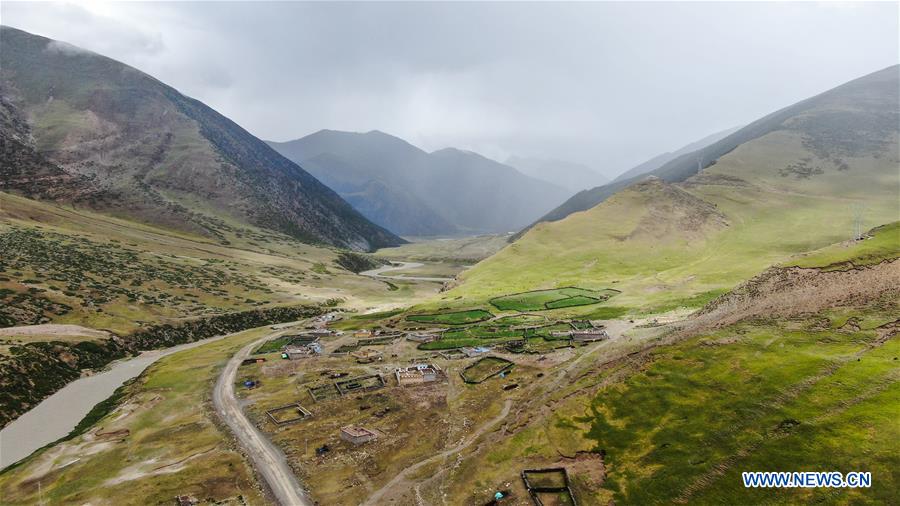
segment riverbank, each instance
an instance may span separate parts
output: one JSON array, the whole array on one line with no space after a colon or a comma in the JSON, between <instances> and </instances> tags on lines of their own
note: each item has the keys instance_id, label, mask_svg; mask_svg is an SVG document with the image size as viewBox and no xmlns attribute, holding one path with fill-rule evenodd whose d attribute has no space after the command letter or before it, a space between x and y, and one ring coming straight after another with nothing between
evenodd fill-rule
<instances>
[{"instance_id":1,"label":"riverbank","mask_svg":"<svg viewBox=\"0 0 900 506\"><path fill-rule=\"evenodd\" d=\"M31 342L10 347L10 354L0 356L0 427L4 427L62 388L85 375L85 371L97 371L103 369L116 360L136 355L143 351L166 348L257 327L308 318L325 311L326 306L297 306L268 308L213 316L185 321L175 324L156 325L123 337L117 336L95 341L84 341L75 343L58 341L42 342Z\"/></svg>"},{"instance_id":2,"label":"riverbank","mask_svg":"<svg viewBox=\"0 0 900 506\"><path fill-rule=\"evenodd\" d=\"M156 350L145 352L136 357L117 361L104 371L75 380L45 399L36 406L0 430L0 471L17 462L49 444L66 437L95 406L112 396L115 391L129 380L138 376L156 361L166 356L228 337L223 335L162 350Z\"/></svg>"},{"instance_id":3,"label":"riverbank","mask_svg":"<svg viewBox=\"0 0 900 506\"><path fill-rule=\"evenodd\" d=\"M192 349L170 354L150 365L145 372L122 388L119 404L82 434L40 451L20 464L0 474L0 496L4 505L63 504L133 504L138 498L142 504L167 504L177 495L187 495L222 504L264 504L268 503L247 461L231 443L232 439L217 418L212 408L210 396L215 379L225 364L238 350L272 332L268 325L216 339L204 341Z\"/></svg>"}]
</instances>

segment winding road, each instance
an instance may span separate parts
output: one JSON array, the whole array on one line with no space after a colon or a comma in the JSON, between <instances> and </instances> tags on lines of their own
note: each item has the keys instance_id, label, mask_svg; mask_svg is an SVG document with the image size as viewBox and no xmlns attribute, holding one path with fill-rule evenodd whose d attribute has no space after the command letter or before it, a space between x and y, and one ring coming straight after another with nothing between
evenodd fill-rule
<instances>
[{"instance_id":1,"label":"winding road","mask_svg":"<svg viewBox=\"0 0 900 506\"><path fill-rule=\"evenodd\" d=\"M406 276L400 275L384 275L384 273L416 268L423 266L423 263L413 262L408 262L392 261L391 264L380 267L376 269L360 272L360 275L381 279L387 279L411 281L426 281L443 282L452 281L453 278L439 277Z\"/></svg>"},{"instance_id":2,"label":"winding road","mask_svg":"<svg viewBox=\"0 0 900 506\"><path fill-rule=\"evenodd\" d=\"M213 392L213 402L218 415L226 423L237 440L269 487L277 502L283 506L312 506L313 503L301 486L289 466L283 453L272 444L253 424L245 415L235 395L234 385L238 368L243 360L249 357L253 348L274 337L279 333L272 333L244 347L229 360L218 379Z\"/></svg>"}]
</instances>

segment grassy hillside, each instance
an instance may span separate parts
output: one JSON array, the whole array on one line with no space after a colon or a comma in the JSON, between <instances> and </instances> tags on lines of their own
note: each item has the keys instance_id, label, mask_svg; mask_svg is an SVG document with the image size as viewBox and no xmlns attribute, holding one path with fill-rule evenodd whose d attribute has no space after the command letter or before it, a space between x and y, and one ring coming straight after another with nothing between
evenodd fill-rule
<instances>
[{"instance_id":1,"label":"grassy hillside","mask_svg":"<svg viewBox=\"0 0 900 506\"><path fill-rule=\"evenodd\" d=\"M852 81L772 113L708 145L681 154L648 173L671 182L681 182L694 175L702 168L708 168L740 146L774 134L801 134L803 146L820 159L840 168L847 168L845 157L854 157L866 153L884 152L897 133L900 110L900 93L898 89L900 66L895 65ZM644 176L637 175L629 178L618 178L609 184L580 192L541 218L538 222L560 220L576 212L588 210ZM772 161L778 166L799 176L816 168L804 164L805 156L791 153Z\"/></svg>"},{"instance_id":2,"label":"grassy hillside","mask_svg":"<svg viewBox=\"0 0 900 506\"><path fill-rule=\"evenodd\" d=\"M306 245L286 235L249 227L243 237L226 246L212 239L163 229L72 207L48 203L0 192L0 327L44 323L69 323L126 333L148 324L278 305L288 305L344 298L349 306L364 308L373 303L398 304L424 289L400 282L401 290L391 290L383 283L355 275L336 264L340 251Z\"/></svg>"},{"instance_id":3,"label":"grassy hillside","mask_svg":"<svg viewBox=\"0 0 900 506\"><path fill-rule=\"evenodd\" d=\"M254 226L284 233L300 240L365 250L403 243L400 238L366 220L329 188L222 115L134 68L77 47L2 26L0 61L0 127L2 179L0 190L51 198L115 215L214 238L225 244ZM36 178L35 169L50 176ZM75 182L63 191L59 186Z\"/></svg>"},{"instance_id":4,"label":"grassy hillside","mask_svg":"<svg viewBox=\"0 0 900 506\"><path fill-rule=\"evenodd\" d=\"M784 277L777 285L763 284L747 291L758 301L780 303L783 312L754 313L727 325L693 326L694 317L662 335L658 341L643 341L635 331L605 344L595 360L566 368L563 386L537 394L540 410L523 406L501 434L447 473L439 488L423 489L423 497L450 496L460 504L515 478L522 469L563 465L577 470L579 461L593 457L604 474L599 484L587 471L572 476L576 498L583 504L802 504L890 504L900 486L900 457L894 449L900 433L900 376L896 358L900 352L900 294L896 267L899 256L895 224L872 232L873 239L850 245L835 245L801 258L808 263L802 271L848 297L814 306L786 302L783 294L796 294L809 279ZM743 471L833 471L871 471L873 487L854 489L745 489L740 478ZM893 241L892 252L880 251L878 264L870 263L872 247ZM852 265L857 274L833 271L836 257L841 265ZM884 278L892 280L877 286L870 281Z\"/></svg>"},{"instance_id":5,"label":"grassy hillside","mask_svg":"<svg viewBox=\"0 0 900 506\"><path fill-rule=\"evenodd\" d=\"M896 222L877 227L866 234L864 240L853 240L838 244L828 246L819 250L800 256L785 263L785 267L818 268L828 270L842 270L876 264L896 258L900 249L900 222Z\"/></svg>"},{"instance_id":6,"label":"grassy hillside","mask_svg":"<svg viewBox=\"0 0 900 506\"><path fill-rule=\"evenodd\" d=\"M891 68L888 74L880 73L849 84L832 102L819 98L816 112L785 120L788 126L739 145L700 173L678 184L658 179L631 185L597 206L556 222L539 224L514 243L465 272L458 287L442 295L439 304L479 301L503 293L573 285L588 288L615 288L623 292L614 303L646 311L658 311L682 305L695 308L771 265L787 261L792 256L851 238L856 210L860 209L865 228L895 221L900 212L900 189L897 133L897 101L883 91L884 78L894 76Z\"/></svg>"}]
</instances>

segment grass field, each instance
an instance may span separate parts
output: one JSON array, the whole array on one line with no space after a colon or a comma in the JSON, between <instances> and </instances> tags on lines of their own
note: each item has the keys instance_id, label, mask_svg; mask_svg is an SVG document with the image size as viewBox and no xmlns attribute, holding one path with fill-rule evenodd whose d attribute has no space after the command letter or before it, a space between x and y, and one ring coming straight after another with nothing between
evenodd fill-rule
<instances>
[{"instance_id":1,"label":"grass field","mask_svg":"<svg viewBox=\"0 0 900 506\"><path fill-rule=\"evenodd\" d=\"M282 336L271 340L264 343L259 347L253 351L253 354L264 354L273 352L280 351L283 347L291 342L291 336Z\"/></svg>"},{"instance_id":2,"label":"grass field","mask_svg":"<svg viewBox=\"0 0 900 506\"><path fill-rule=\"evenodd\" d=\"M406 319L413 322L443 325L462 325L480 322L494 317L490 312L480 309L472 309L472 310L427 314L416 314L407 316Z\"/></svg>"},{"instance_id":3,"label":"grass field","mask_svg":"<svg viewBox=\"0 0 900 506\"><path fill-rule=\"evenodd\" d=\"M535 328L530 328L525 331L525 336L530 338L533 337L539 337L548 340L556 340L557 338L552 337L551 334L554 331L567 331L572 330L572 325L568 323L556 323ZM561 339L567 340L570 338L566 337Z\"/></svg>"},{"instance_id":4,"label":"grass field","mask_svg":"<svg viewBox=\"0 0 900 506\"><path fill-rule=\"evenodd\" d=\"M534 315L515 315L477 324L455 328L443 332L439 340L419 345L420 350L440 350L467 347L485 346L499 344L524 337L525 330L511 328L520 325L530 325L547 321L544 317L530 317Z\"/></svg>"},{"instance_id":5,"label":"grass field","mask_svg":"<svg viewBox=\"0 0 900 506\"><path fill-rule=\"evenodd\" d=\"M490 303L502 311L541 311L547 309L554 309L599 303L619 292L612 290L597 291L574 287L566 287L557 289L539 290L507 295L490 299Z\"/></svg>"},{"instance_id":6,"label":"grass field","mask_svg":"<svg viewBox=\"0 0 900 506\"><path fill-rule=\"evenodd\" d=\"M505 316L492 321L492 324L500 326L514 326L537 325L544 323L548 320L544 315L526 314L519 314L515 315Z\"/></svg>"},{"instance_id":7,"label":"grass field","mask_svg":"<svg viewBox=\"0 0 900 506\"><path fill-rule=\"evenodd\" d=\"M523 337L523 330L515 330L503 327L474 325L469 327L458 329L449 330L443 333L442 338L449 340L464 338L479 338L486 339L506 337Z\"/></svg>"},{"instance_id":8,"label":"grass field","mask_svg":"<svg viewBox=\"0 0 900 506\"><path fill-rule=\"evenodd\" d=\"M599 299L582 295L578 295L564 299L556 300L545 304L547 309L554 309L594 304L602 301L599 300Z\"/></svg>"},{"instance_id":9,"label":"grass field","mask_svg":"<svg viewBox=\"0 0 900 506\"><path fill-rule=\"evenodd\" d=\"M869 490L842 490L842 502L887 502L900 482L900 456L890 449L900 436L900 427L895 422L900 413L900 378L894 358L900 351L896 340L877 346L874 331L853 334L791 330L776 326L740 326L657 352L650 367L613 388L605 389L592 403L589 416L578 421L591 423L589 437L606 453L611 471L607 485L622 503L647 503L662 497L681 497L703 503L757 503L768 500L785 503L825 501L833 493L827 490L763 491L743 489L740 480L740 470L867 470L879 477L880 484Z\"/></svg>"}]
</instances>

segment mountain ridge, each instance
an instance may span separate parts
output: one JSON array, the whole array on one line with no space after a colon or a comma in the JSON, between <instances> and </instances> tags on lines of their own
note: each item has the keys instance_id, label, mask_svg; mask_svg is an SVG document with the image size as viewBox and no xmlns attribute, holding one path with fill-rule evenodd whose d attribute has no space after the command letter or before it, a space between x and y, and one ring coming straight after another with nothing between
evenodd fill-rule
<instances>
[{"instance_id":1,"label":"mountain ridge","mask_svg":"<svg viewBox=\"0 0 900 506\"><path fill-rule=\"evenodd\" d=\"M703 148L739 130L743 126L738 126L710 134L698 140L685 145L677 150L660 154L626 171L613 179L613 181L618 181L628 179L648 173L660 167L666 163L684 154L694 152Z\"/></svg>"},{"instance_id":2,"label":"mountain ridge","mask_svg":"<svg viewBox=\"0 0 900 506\"><path fill-rule=\"evenodd\" d=\"M354 203L355 207L371 220L403 235L416 236L506 232L520 228L540 214L563 200L568 194L565 189L523 174L511 167L474 152L450 147L427 152L402 139L377 130L366 132L350 132L324 129L293 141L268 143L275 149L296 162L307 167L314 175ZM392 189L391 197L375 194L360 198L374 182Z\"/></svg>"},{"instance_id":3,"label":"mountain ridge","mask_svg":"<svg viewBox=\"0 0 900 506\"><path fill-rule=\"evenodd\" d=\"M558 220L538 222L502 250L459 275L459 284L436 300L437 305L460 299L470 304L487 296L572 285L593 289L612 287L622 291L615 303L653 312L662 308L696 307L789 256L846 239L858 220L866 227L894 221L900 213L900 192L898 143L900 139L900 77L895 66L860 78L767 116L726 138L716 149L727 152L713 159L698 173L683 160L696 164L693 152L669 163L663 171L606 186L609 195L593 206L566 214ZM682 218L682 194L698 205ZM720 216L713 220L696 220L690 216ZM646 217L653 207L655 216Z\"/></svg>"},{"instance_id":4,"label":"mountain ridge","mask_svg":"<svg viewBox=\"0 0 900 506\"><path fill-rule=\"evenodd\" d=\"M719 158L726 155L742 144L752 141L777 130L790 128L782 124L787 120L815 107L826 108L830 99L866 86L873 89L896 82L900 65L893 65L839 85L816 95L775 111L743 127L706 147L680 155L646 174L640 174L627 179L618 179L609 184L580 192L570 199L512 237L511 241L519 238L536 223L548 221L557 221L575 212L586 210L598 204L616 192L641 179L647 174L656 176L671 182L680 182L715 164ZM892 111L878 111L878 106L866 109L873 117L878 116L890 115ZM838 124L830 126L824 125L816 133L832 137L831 141L841 141L827 132L828 128L835 128ZM884 96L891 96L894 89L881 91ZM866 99L856 101L862 107L866 107ZM897 94L893 92L894 102Z\"/></svg>"},{"instance_id":5,"label":"mountain ridge","mask_svg":"<svg viewBox=\"0 0 900 506\"><path fill-rule=\"evenodd\" d=\"M364 250L403 243L401 238L367 221L328 187L229 119L196 100L134 68L98 54L9 27L0 28L3 45L0 85L8 115L29 118L29 144L14 140L17 133L5 124L4 145L33 151L72 178L78 178L92 189L87 196L55 195L61 201L71 201L103 211L223 240L249 225L283 233L306 242ZM35 180L25 189L18 183L17 190L46 195L47 181ZM113 194L115 198L99 199L98 195ZM2 166L14 165L9 159Z\"/></svg>"}]
</instances>

